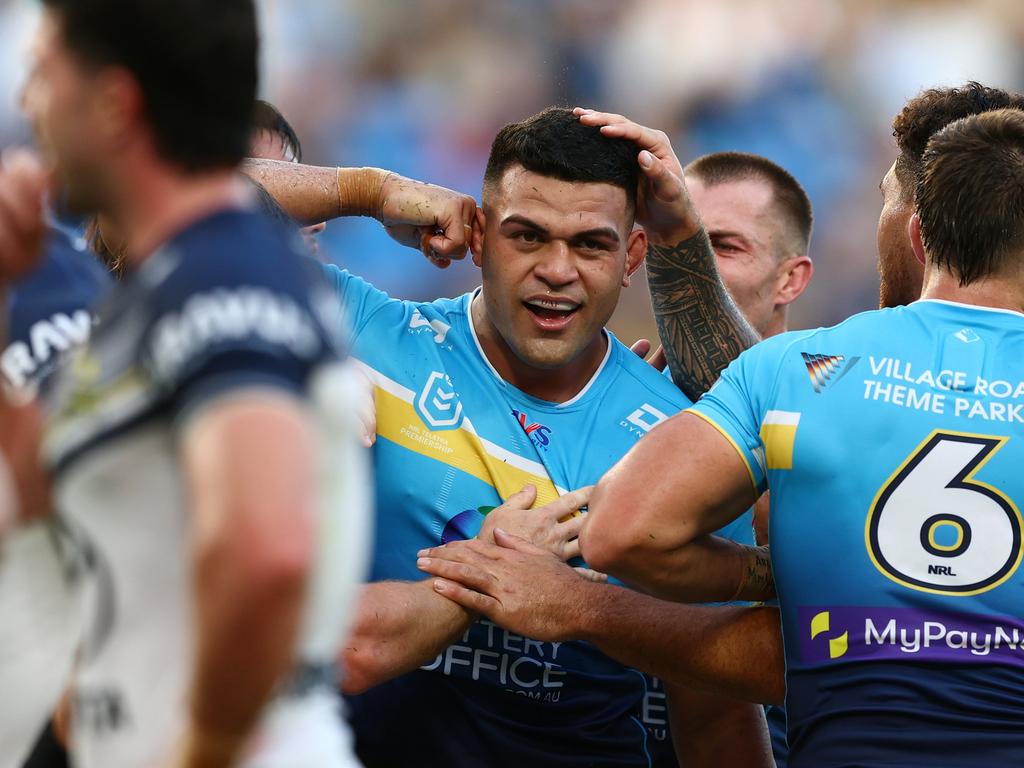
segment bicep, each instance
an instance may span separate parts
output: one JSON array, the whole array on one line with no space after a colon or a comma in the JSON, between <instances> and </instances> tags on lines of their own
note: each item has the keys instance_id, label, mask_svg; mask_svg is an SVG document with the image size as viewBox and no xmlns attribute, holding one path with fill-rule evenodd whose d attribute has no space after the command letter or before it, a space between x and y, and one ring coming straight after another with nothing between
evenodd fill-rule
<instances>
[{"instance_id":1,"label":"bicep","mask_svg":"<svg viewBox=\"0 0 1024 768\"><path fill-rule=\"evenodd\" d=\"M684 545L697 537L719 529L743 513L756 498L750 470L745 459L728 439L704 419L684 411L653 430L602 478L590 500L587 526L589 530L634 538L649 547L672 548Z\"/></svg>"},{"instance_id":2,"label":"bicep","mask_svg":"<svg viewBox=\"0 0 1024 768\"><path fill-rule=\"evenodd\" d=\"M265 546L264 536L304 536L313 505L314 442L307 415L300 401L292 393L267 389L253 388L233 391L202 404L186 415L180 430L180 446L195 534L199 540L233 530L253 536L252 546Z\"/></svg>"}]
</instances>

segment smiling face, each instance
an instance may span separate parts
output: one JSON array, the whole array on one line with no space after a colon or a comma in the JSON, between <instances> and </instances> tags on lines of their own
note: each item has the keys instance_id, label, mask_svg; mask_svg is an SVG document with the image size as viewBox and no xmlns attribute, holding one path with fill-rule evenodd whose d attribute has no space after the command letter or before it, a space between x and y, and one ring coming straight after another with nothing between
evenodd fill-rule
<instances>
[{"instance_id":1,"label":"smiling face","mask_svg":"<svg viewBox=\"0 0 1024 768\"><path fill-rule=\"evenodd\" d=\"M774 202L774 192L769 183L759 178L749 178L706 184L699 178L688 175L686 181L691 198L703 221L715 252L719 273L736 303L753 327L762 335L770 334L776 308L779 304L779 292L785 281L787 258L786 230L782 216Z\"/></svg>"},{"instance_id":2,"label":"smiling face","mask_svg":"<svg viewBox=\"0 0 1024 768\"><path fill-rule=\"evenodd\" d=\"M482 269L486 324L479 332L509 352L520 365L535 369L558 369L576 362L596 366L605 351L602 329L614 312L622 286L628 284L628 275L640 265L647 245L644 234L632 229L632 214L624 189L611 184L568 182L530 172L517 164L484 191L484 228L474 237L474 260Z\"/></svg>"}]
</instances>

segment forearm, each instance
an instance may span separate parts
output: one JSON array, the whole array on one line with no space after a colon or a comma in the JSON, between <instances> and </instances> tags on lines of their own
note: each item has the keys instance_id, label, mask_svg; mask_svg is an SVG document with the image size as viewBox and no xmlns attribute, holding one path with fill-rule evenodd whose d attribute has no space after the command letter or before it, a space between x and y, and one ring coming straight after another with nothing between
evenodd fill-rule
<instances>
[{"instance_id":1,"label":"forearm","mask_svg":"<svg viewBox=\"0 0 1024 768\"><path fill-rule=\"evenodd\" d=\"M668 602L621 587L584 582L577 603L581 608L573 621L579 626L568 631L569 638L586 640L617 661L670 682L697 690L750 702L780 703L784 696L784 666L778 609L764 607L702 606Z\"/></svg>"},{"instance_id":2,"label":"forearm","mask_svg":"<svg viewBox=\"0 0 1024 768\"><path fill-rule=\"evenodd\" d=\"M385 180L393 174L378 168L341 168L312 166L273 160L249 159L242 164L241 170L264 188L293 219L304 224L313 224L345 216L365 215L380 219L383 204L382 188Z\"/></svg>"},{"instance_id":3,"label":"forearm","mask_svg":"<svg viewBox=\"0 0 1024 768\"><path fill-rule=\"evenodd\" d=\"M301 619L307 569L297 565L266 568L252 565L240 551L243 542L233 542L226 546L212 546L196 554L196 585L197 647L191 694L192 725L187 750L193 762L188 765L227 764L251 733L264 706L293 665L295 643Z\"/></svg>"},{"instance_id":4,"label":"forearm","mask_svg":"<svg viewBox=\"0 0 1024 768\"><path fill-rule=\"evenodd\" d=\"M453 602L437 594L432 587L432 579L419 582L378 582L364 586L360 599L354 628L342 652L343 692L350 694L359 693L383 682L415 669L428 661L468 629L476 617Z\"/></svg>"},{"instance_id":5,"label":"forearm","mask_svg":"<svg viewBox=\"0 0 1024 768\"><path fill-rule=\"evenodd\" d=\"M673 243L651 240L647 255L648 282L660 337L673 379L688 398L695 401L711 387L731 361L760 339L732 300L719 276L711 243L704 229L699 227L691 235ZM681 229L684 234L693 227Z\"/></svg>"},{"instance_id":6,"label":"forearm","mask_svg":"<svg viewBox=\"0 0 1024 768\"><path fill-rule=\"evenodd\" d=\"M666 689L670 729L679 762L689 768L720 768L724 766L742 766L746 768L774 768L774 760L763 707L757 704L744 703L727 697L700 693L684 686L666 683Z\"/></svg>"},{"instance_id":7,"label":"forearm","mask_svg":"<svg viewBox=\"0 0 1024 768\"><path fill-rule=\"evenodd\" d=\"M0 392L0 463L0 482L3 486L0 490L0 530L9 524L47 514L51 511L50 479L40 460L43 420L41 411L35 401L22 405L13 404Z\"/></svg>"}]
</instances>

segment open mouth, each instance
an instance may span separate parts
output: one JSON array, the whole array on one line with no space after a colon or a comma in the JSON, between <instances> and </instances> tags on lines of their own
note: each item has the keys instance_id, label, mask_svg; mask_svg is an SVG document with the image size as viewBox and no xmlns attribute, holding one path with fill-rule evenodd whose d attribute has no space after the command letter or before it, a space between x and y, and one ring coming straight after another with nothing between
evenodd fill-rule
<instances>
[{"instance_id":1,"label":"open mouth","mask_svg":"<svg viewBox=\"0 0 1024 768\"><path fill-rule=\"evenodd\" d=\"M562 299L554 299L536 298L523 301L524 306L532 316L535 322L544 330L559 330L567 326L581 307L580 304Z\"/></svg>"}]
</instances>

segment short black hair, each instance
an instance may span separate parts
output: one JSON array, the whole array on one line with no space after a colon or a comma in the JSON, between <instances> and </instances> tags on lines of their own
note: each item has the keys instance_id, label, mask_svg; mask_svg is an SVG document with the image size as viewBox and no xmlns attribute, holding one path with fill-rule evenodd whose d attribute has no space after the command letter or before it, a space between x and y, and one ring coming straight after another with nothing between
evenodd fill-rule
<instances>
[{"instance_id":1,"label":"short black hair","mask_svg":"<svg viewBox=\"0 0 1024 768\"><path fill-rule=\"evenodd\" d=\"M281 112L273 105L265 100L256 100L253 114L252 127L252 132L266 132L278 135L281 139L286 149L290 150L296 162L302 163L302 146L297 133Z\"/></svg>"},{"instance_id":2,"label":"short black hair","mask_svg":"<svg viewBox=\"0 0 1024 768\"><path fill-rule=\"evenodd\" d=\"M924 153L930 138L937 132L951 123L962 118L998 109L1009 108L1024 109L1024 95L1009 92L1002 89L985 86L975 81L970 81L958 88L936 88L925 90L908 102L893 121L893 132L899 151L895 168L905 199L909 200L915 188Z\"/></svg>"},{"instance_id":3,"label":"short black hair","mask_svg":"<svg viewBox=\"0 0 1024 768\"><path fill-rule=\"evenodd\" d=\"M916 187L916 202L924 245L933 263L947 269L964 285L1001 272L1010 262L1024 257L1024 111L1010 108L986 112L955 121L931 137L923 156L922 166Z\"/></svg>"},{"instance_id":4,"label":"short black hair","mask_svg":"<svg viewBox=\"0 0 1024 768\"><path fill-rule=\"evenodd\" d=\"M638 160L639 147L632 141L603 136L599 128L583 125L570 109L562 107L551 107L523 121L506 125L493 141L484 176L485 189L498 183L509 169L518 165L533 173L570 182L607 183L625 190L630 211L635 209L639 173Z\"/></svg>"},{"instance_id":5,"label":"short black hair","mask_svg":"<svg viewBox=\"0 0 1024 768\"><path fill-rule=\"evenodd\" d=\"M784 168L763 156L743 152L727 151L709 154L698 158L686 166L683 174L694 176L709 186L734 181L760 179L768 183L773 192L774 202L788 220L791 232L791 248L802 256L808 254L813 226L813 213L811 201L801 184Z\"/></svg>"},{"instance_id":6,"label":"short black hair","mask_svg":"<svg viewBox=\"0 0 1024 768\"><path fill-rule=\"evenodd\" d=\"M162 158L189 173L236 166L247 154L254 101L258 84L258 33L254 0L42 0L43 5L57 15L64 44L84 66L124 68L138 80L144 97L146 114Z\"/></svg>"}]
</instances>

